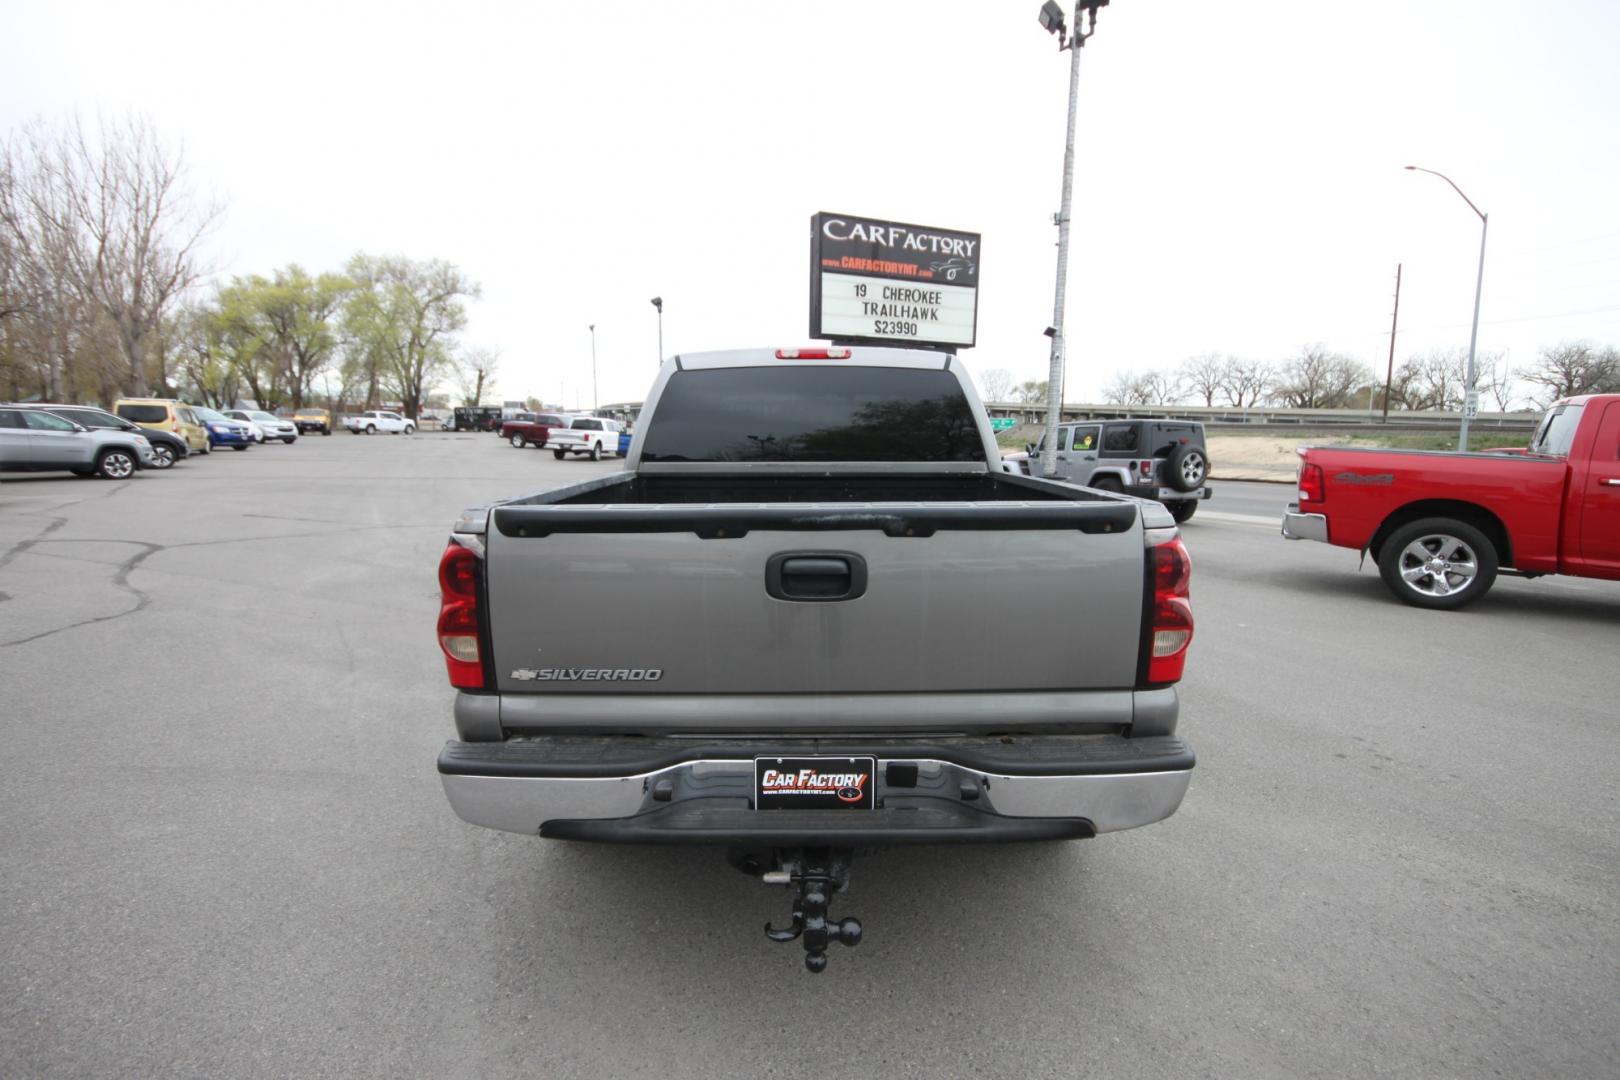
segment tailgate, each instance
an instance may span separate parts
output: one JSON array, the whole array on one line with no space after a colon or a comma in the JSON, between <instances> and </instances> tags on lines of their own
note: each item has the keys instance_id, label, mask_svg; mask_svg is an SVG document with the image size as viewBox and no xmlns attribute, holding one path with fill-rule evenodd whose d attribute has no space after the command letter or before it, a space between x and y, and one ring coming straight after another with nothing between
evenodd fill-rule
<instances>
[{"instance_id":1,"label":"tailgate","mask_svg":"<svg viewBox=\"0 0 1620 1080\"><path fill-rule=\"evenodd\" d=\"M923 504L729 507L498 508L487 541L489 618L498 688L507 693L809 694L1130 688L1135 684L1143 598L1143 537L1135 504L1109 502L1086 505L953 504L929 514ZM842 564L865 578L860 596L845 600L779 598L767 572L779 556L814 574Z\"/></svg>"}]
</instances>

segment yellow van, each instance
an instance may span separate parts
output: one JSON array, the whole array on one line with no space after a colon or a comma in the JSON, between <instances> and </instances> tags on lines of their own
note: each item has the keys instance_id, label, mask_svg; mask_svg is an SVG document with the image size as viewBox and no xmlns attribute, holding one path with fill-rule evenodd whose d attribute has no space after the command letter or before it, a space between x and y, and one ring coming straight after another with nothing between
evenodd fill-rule
<instances>
[{"instance_id":1,"label":"yellow van","mask_svg":"<svg viewBox=\"0 0 1620 1080\"><path fill-rule=\"evenodd\" d=\"M211 448L208 433L189 405L174 399L142 398L120 398L115 403L112 411L118 416L142 427L172 432L184 439L190 452L208 454Z\"/></svg>"}]
</instances>

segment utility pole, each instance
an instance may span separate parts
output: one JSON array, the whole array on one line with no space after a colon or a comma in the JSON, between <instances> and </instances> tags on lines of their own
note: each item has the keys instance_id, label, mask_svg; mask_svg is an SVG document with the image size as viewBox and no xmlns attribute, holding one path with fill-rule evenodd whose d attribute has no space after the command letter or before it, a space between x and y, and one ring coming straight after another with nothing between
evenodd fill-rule
<instances>
[{"instance_id":1,"label":"utility pole","mask_svg":"<svg viewBox=\"0 0 1620 1080\"><path fill-rule=\"evenodd\" d=\"M1398 263L1396 280L1389 353L1383 409L1383 422L1387 424L1392 383L1393 361L1395 352L1396 332L1401 280L1402 264Z\"/></svg>"},{"instance_id":2,"label":"utility pole","mask_svg":"<svg viewBox=\"0 0 1620 1080\"><path fill-rule=\"evenodd\" d=\"M597 387L597 367L596 344L594 332L594 324L589 324L589 328L591 336L592 363L593 385L593 412L599 407Z\"/></svg>"},{"instance_id":3,"label":"utility pole","mask_svg":"<svg viewBox=\"0 0 1620 1080\"><path fill-rule=\"evenodd\" d=\"M1038 19L1048 32L1058 36L1060 52L1066 50L1071 52L1066 138L1060 210L1053 217L1059 231L1053 322L1046 332L1051 339L1046 430L1041 458L1041 475L1051 477L1056 474L1057 430L1060 422L1065 363L1064 320L1073 182L1079 63L1083 45L1095 30L1096 11L1109 0L1075 0L1072 34L1065 24L1062 10L1054 0L1045 0ZM1081 12L1088 16L1090 29L1081 33Z\"/></svg>"}]
</instances>

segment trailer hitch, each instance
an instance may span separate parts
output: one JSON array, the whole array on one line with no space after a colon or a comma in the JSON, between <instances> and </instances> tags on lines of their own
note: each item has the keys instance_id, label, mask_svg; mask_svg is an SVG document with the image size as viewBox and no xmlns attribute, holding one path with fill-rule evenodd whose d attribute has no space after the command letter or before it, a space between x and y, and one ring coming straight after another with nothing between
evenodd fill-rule
<instances>
[{"instance_id":1,"label":"trailer hitch","mask_svg":"<svg viewBox=\"0 0 1620 1080\"><path fill-rule=\"evenodd\" d=\"M790 926L780 930L766 923L765 933L769 940L786 943L802 937L806 954L805 966L812 973L824 972L828 963L827 948L834 942L850 947L858 946L862 937L862 925L858 919L850 917L835 921L827 914L832 894L847 887L853 852L849 849L804 848L779 850L776 854L777 870L762 874L761 879L769 884L786 884L797 890Z\"/></svg>"}]
</instances>

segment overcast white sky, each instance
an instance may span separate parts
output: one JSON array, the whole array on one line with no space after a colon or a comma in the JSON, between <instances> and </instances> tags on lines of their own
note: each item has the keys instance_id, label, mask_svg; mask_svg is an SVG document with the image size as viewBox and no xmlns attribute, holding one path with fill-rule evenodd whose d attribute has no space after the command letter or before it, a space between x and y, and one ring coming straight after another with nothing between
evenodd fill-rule
<instances>
[{"instance_id":1,"label":"overcast white sky","mask_svg":"<svg viewBox=\"0 0 1620 1080\"><path fill-rule=\"evenodd\" d=\"M640 399L657 365L656 294L665 298L665 352L805 342L808 328L809 215L825 209L983 233L978 345L969 366L1045 378L1069 66L1035 20L1040 0L771 3L307 4L6 2L0 46L0 130L40 117L142 112L187 153L195 183L229 202L212 254L222 275L268 272L289 262L335 270L356 250L450 259L483 285L465 341L502 349L501 392L590 405L590 322L597 325L600 402ZM1480 221L1440 179L1401 170L1408 162L1447 172L1491 218L1480 344L1527 364L1541 345L1576 337L1620 345L1620 5L1608 0L1362 0L1113 0L1083 56L1069 319L1069 399L1089 399L1121 368L1168 367L1205 350L1279 359L1317 340L1383 368L1396 262L1405 262L1398 356L1468 342Z\"/></svg>"}]
</instances>

